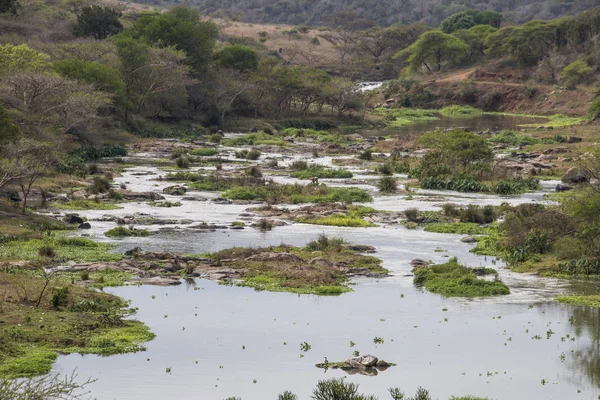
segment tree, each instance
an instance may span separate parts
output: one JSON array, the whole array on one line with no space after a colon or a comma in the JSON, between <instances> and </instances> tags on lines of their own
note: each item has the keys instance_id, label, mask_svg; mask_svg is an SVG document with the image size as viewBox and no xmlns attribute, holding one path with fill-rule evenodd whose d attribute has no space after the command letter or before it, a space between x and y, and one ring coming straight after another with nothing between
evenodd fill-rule
<instances>
[{"instance_id":1,"label":"tree","mask_svg":"<svg viewBox=\"0 0 600 400\"><path fill-rule=\"evenodd\" d=\"M20 7L18 0L0 0L0 14L6 13L10 13L11 14L16 15L18 10Z\"/></svg>"},{"instance_id":2,"label":"tree","mask_svg":"<svg viewBox=\"0 0 600 400\"><path fill-rule=\"evenodd\" d=\"M170 92L183 90L191 81L188 74L189 68L185 64L185 53L168 47L162 48L152 48L143 42L127 35L120 35L115 41L120 62L121 77L125 85L125 91L127 102L125 109L125 117L127 118L130 107L135 106L137 112L142 112L150 100L155 100L160 96L166 95ZM185 91L182 96L185 100Z\"/></svg>"},{"instance_id":3,"label":"tree","mask_svg":"<svg viewBox=\"0 0 600 400\"><path fill-rule=\"evenodd\" d=\"M76 400L87 398L89 392L84 388L95 381L90 379L82 383L77 382L77 375L74 373L69 376L62 377L61 374L23 379L10 380L8 379L0 380L0 398L14 400L49 399Z\"/></svg>"},{"instance_id":4,"label":"tree","mask_svg":"<svg viewBox=\"0 0 600 400\"><path fill-rule=\"evenodd\" d=\"M409 54L408 61L410 71L416 72L423 64L430 73L433 67L436 71L440 71L443 62L450 61L455 63L468 52L468 46L463 41L456 37L442 32L438 30L434 30L423 33L419 39L404 51L396 55Z\"/></svg>"},{"instance_id":5,"label":"tree","mask_svg":"<svg viewBox=\"0 0 600 400\"><path fill-rule=\"evenodd\" d=\"M53 66L56 71L63 77L75 80L92 85L98 90L109 92L120 96L124 96L125 86L117 70L109 66L97 62L80 60L72 58L55 62Z\"/></svg>"},{"instance_id":6,"label":"tree","mask_svg":"<svg viewBox=\"0 0 600 400\"><path fill-rule=\"evenodd\" d=\"M0 68L0 75L7 75L18 72L33 71L42 71L47 70L50 66L50 57L46 54L38 52L25 44L17 45L5 44L7 45L0 45Z\"/></svg>"},{"instance_id":7,"label":"tree","mask_svg":"<svg viewBox=\"0 0 600 400\"><path fill-rule=\"evenodd\" d=\"M20 149L16 163L17 167L22 171L21 175L16 182L20 189L22 196L22 215L26 213L27 201L34 184L38 178L49 171L55 160L52 149L47 146L39 146L34 143L28 142L24 142L20 144Z\"/></svg>"},{"instance_id":8,"label":"tree","mask_svg":"<svg viewBox=\"0 0 600 400\"><path fill-rule=\"evenodd\" d=\"M119 20L121 16L121 12L109 7L103 6L93 5L89 6L83 7L77 18L77 23L74 29L74 34L77 36L91 36L98 40L104 39L110 36L115 35L123 30L123 26Z\"/></svg>"},{"instance_id":9,"label":"tree","mask_svg":"<svg viewBox=\"0 0 600 400\"><path fill-rule=\"evenodd\" d=\"M556 43L556 27L552 21L533 20L519 27L515 27L506 38L502 47L502 51L516 57L519 64L524 67L528 65L532 65L550 54Z\"/></svg>"},{"instance_id":10,"label":"tree","mask_svg":"<svg viewBox=\"0 0 600 400\"><path fill-rule=\"evenodd\" d=\"M20 130L13 122L2 106L0 106L0 146L4 145L8 143L16 141L20 136Z\"/></svg>"},{"instance_id":11,"label":"tree","mask_svg":"<svg viewBox=\"0 0 600 400\"><path fill-rule=\"evenodd\" d=\"M151 44L163 47L172 47L183 52L187 55L189 64L199 71L210 61L218 33L218 29L214 23L209 21L201 21L197 11L181 6L175 6L165 13L145 16L139 19L133 27L135 37L143 39Z\"/></svg>"},{"instance_id":12,"label":"tree","mask_svg":"<svg viewBox=\"0 0 600 400\"><path fill-rule=\"evenodd\" d=\"M259 61L257 54L254 50L246 46L236 44L232 45L229 45L219 50L215 55L217 65L223 68L230 68L240 72L246 72L257 69Z\"/></svg>"},{"instance_id":13,"label":"tree","mask_svg":"<svg viewBox=\"0 0 600 400\"><path fill-rule=\"evenodd\" d=\"M571 63L562 69L561 73L561 77L565 84L570 88L574 88L577 84L584 83L591 83L595 78L593 69L584 61L579 59Z\"/></svg>"},{"instance_id":14,"label":"tree","mask_svg":"<svg viewBox=\"0 0 600 400\"><path fill-rule=\"evenodd\" d=\"M469 48L467 56L469 60L479 57L484 57L486 48L486 41L489 36L497 31L497 29L489 25L477 25L467 30L458 30L453 34L467 44Z\"/></svg>"},{"instance_id":15,"label":"tree","mask_svg":"<svg viewBox=\"0 0 600 400\"><path fill-rule=\"evenodd\" d=\"M418 140L418 144L429 150L423 158L421 165L421 176L463 178L468 178L479 177L490 169L490 164L493 158L493 154L489 144L485 139L473 133L457 130L443 133L439 132L426 133Z\"/></svg>"},{"instance_id":16,"label":"tree","mask_svg":"<svg viewBox=\"0 0 600 400\"><path fill-rule=\"evenodd\" d=\"M469 29L477 24L474 19L472 15L467 12L461 12L452 15L445 19L440 25L440 30L445 33L449 34L457 31L463 29Z\"/></svg>"}]
</instances>

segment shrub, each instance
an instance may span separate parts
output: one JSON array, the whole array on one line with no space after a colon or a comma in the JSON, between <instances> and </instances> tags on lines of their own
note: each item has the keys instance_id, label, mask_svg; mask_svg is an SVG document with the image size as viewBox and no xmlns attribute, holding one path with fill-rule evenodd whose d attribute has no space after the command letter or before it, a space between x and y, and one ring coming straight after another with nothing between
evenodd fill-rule
<instances>
[{"instance_id":1,"label":"shrub","mask_svg":"<svg viewBox=\"0 0 600 400\"><path fill-rule=\"evenodd\" d=\"M290 164L290 169L294 171L298 171L307 170L309 167L307 162L303 160L297 160Z\"/></svg>"},{"instance_id":2,"label":"shrub","mask_svg":"<svg viewBox=\"0 0 600 400\"><path fill-rule=\"evenodd\" d=\"M298 400L298 398L296 395L289 391L284 391L283 393L279 394L277 400Z\"/></svg>"},{"instance_id":3,"label":"shrub","mask_svg":"<svg viewBox=\"0 0 600 400\"><path fill-rule=\"evenodd\" d=\"M574 88L577 84L584 83L591 83L594 79L594 74L593 70L585 61L581 60L576 60L562 69L561 74L561 78L564 82L569 88Z\"/></svg>"},{"instance_id":4,"label":"shrub","mask_svg":"<svg viewBox=\"0 0 600 400\"><path fill-rule=\"evenodd\" d=\"M94 176L92 183L88 188L88 192L94 194L102 193L108 191L110 188L110 184L109 180L105 177L98 176Z\"/></svg>"},{"instance_id":5,"label":"shrub","mask_svg":"<svg viewBox=\"0 0 600 400\"><path fill-rule=\"evenodd\" d=\"M246 156L246 159L251 160L256 160L260 157L261 153L261 152L255 149L250 150Z\"/></svg>"},{"instance_id":6,"label":"shrub","mask_svg":"<svg viewBox=\"0 0 600 400\"><path fill-rule=\"evenodd\" d=\"M273 227L273 223L269 220L265 218L261 219L254 225L254 226L258 228L260 230L264 232L265 231L271 230Z\"/></svg>"},{"instance_id":7,"label":"shrub","mask_svg":"<svg viewBox=\"0 0 600 400\"><path fill-rule=\"evenodd\" d=\"M450 217L456 217L460 215L461 211L457 206L457 205L450 203L446 203L442 205L442 210L444 215Z\"/></svg>"},{"instance_id":8,"label":"shrub","mask_svg":"<svg viewBox=\"0 0 600 400\"><path fill-rule=\"evenodd\" d=\"M53 246L49 245L45 245L41 247L40 247L38 251L38 255L42 257L53 258L56 256L56 253Z\"/></svg>"},{"instance_id":9,"label":"shrub","mask_svg":"<svg viewBox=\"0 0 600 400\"><path fill-rule=\"evenodd\" d=\"M171 152L171 159L176 159L180 157L184 156L188 154L189 150L185 148L174 148Z\"/></svg>"},{"instance_id":10,"label":"shrub","mask_svg":"<svg viewBox=\"0 0 600 400\"><path fill-rule=\"evenodd\" d=\"M379 180L378 185L379 190L384 193L391 193L396 191L397 189L396 179L392 177L384 177Z\"/></svg>"},{"instance_id":11,"label":"shrub","mask_svg":"<svg viewBox=\"0 0 600 400\"><path fill-rule=\"evenodd\" d=\"M444 116L456 117L475 116L479 116L483 114L482 111L473 107L469 106L452 105L452 106L445 107L440 110L440 114Z\"/></svg>"},{"instance_id":12,"label":"shrub","mask_svg":"<svg viewBox=\"0 0 600 400\"><path fill-rule=\"evenodd\" d=\"M408 221L415 222L418 220L419 216L419 210L416 208L409 208L404 211L405 215L408 220Z\"/></svg>"},{"instance_id":13,"label":"shrub","mask_svg":"<svg viewBox=\"0 0 600 400\"><path fill-rule=\"evenodd\" d=\"M358 158L362 160L366 160L368 161L372 160L372 151L370 150L365 150L365 151L360 154L359 154Z\"/></svg>"},{"instance_id":14,"label":"shrub","mask_svg":"<svg viewBox=\"0 0 600 400\"><path fill-rule=\"evenodd\" d=\"M68 294L69 292L68 287L61 287L59 288L54 288L52 293L51 302L52 306L56 309L60 308L61 307L66 307L68 304Z\"/></svg>"},{"instance_id":15,"label":"shrub","mask_svg":"<svg viewBox=\"0 0 600 400\"><path fill-rule=\"evenodd\" d=\"M90 275L89 271L83 271L80 273L80 277L82 281L86 281L90 279Z\"/></svg>"},{"instance_id":16,"label":"shrub","mask_svg":"<svg viewBox=\"0 0 600 400\"><path fill-rule=\"evenodd\" d=\"M336 399L343 400L366 400L364 396L360 395L358 392L359 385L354 383L348 382L341 378L335 378L328 380L322 380L318 382L316 388L313 390L312 399L317 400L332 400Z\"/></svg>"},{"instance_id":17,"label":"shrub","mask_svg":"<svg viewBox=\"0 0 600 400\"><path fill-rule=\"evenodd\" d=\"M342 251L346 242L341 238L331 238L324 234L320 234L317 239L310 242L305 246L305 250L310 251L333 251L338 252Z\"/></svg>"},{"instance_id":18,"label":"shrub","mask_svg":"<svg viewBox=\"0 0 600 400\"><path fill-rule=\"evenodd\" d=\"M178 168L186 169L190 167L191 163L188 157L184 156L177 157L175 161Z\"/></svg>"},{"instance_id":19,"label":"shrub","mask_svg":"<svg viewBox=\"0 0 600 400\"><path fill-rule=\"evenodd\" d=\"M257 178L261 178L262 177L262 173L261 169L257 166L251 166L245 170L246 175Z\"/></svg>"},{"instance_id":20,"label":"shrub","mask_svg":"<svg viewBox=\"0 0 600 400\"><path fill-rule=\"evenodd\" d=\"M390 163L385 163L378 167L377 171L379 174L386 175L393 175L394 173L394 166Z\"/></svg>"},{"instance_id":21,"label":"shrub","mask_svg":"<svg viewBox=\"0 0 600 400\"><path fill-rule=\"evenodd\" d=\"M477 205L470 204L466 209L462 210L460 217L460 222L470 222L479 224L490 223L495 220L495 212L493 206L487 205L482 208Z\"/></svg>"},{"instance_id":22,"label":"shrub","mask_svg":"<svg viewBox=\"0 0 600 400\"><path fill-rule=\"evenodd\" d=\"M206 157L208 156L212 156L218 154L218 150L208 147L206 148L196 148L189 152L190 155Z\"/></svg>"}]
</instances>

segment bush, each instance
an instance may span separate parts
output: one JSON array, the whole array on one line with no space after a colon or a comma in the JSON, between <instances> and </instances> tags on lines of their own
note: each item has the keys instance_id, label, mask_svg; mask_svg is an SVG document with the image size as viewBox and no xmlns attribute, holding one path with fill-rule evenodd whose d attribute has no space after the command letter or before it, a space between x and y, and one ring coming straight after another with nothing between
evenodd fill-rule
<instances>
[{"instance_id":1,"label":"bush","mask_svg":"<svg viewBox=\"0 0 600 400\"><path fill-rule=\"evenodd\" d=\"M482 208L477 205L470 204L466 209L462 210L460 217L460 222L470 222L480 224L490 223L494 221L496 216L493 206L487 205Z\"/></svg>"},{"instance_id":2,"label":"bush","mask_svg":"<svg viewBox=\"0 0 600 400\"><path fill-rule=\"evenodd\" d=\"M218 154L218 150L217 150L213 148L197 148L189 152L190 155L206 157L208 156L212 156Z\"/></svg>"},{"instance_id":3,"label":"bush","mask_svg":"<svg viewBox=\"0 0 600 400\"><path fill-rule=\"evenodd\" d=\"M246 159L251 160L256 160L260 158L261 152L255 149L251 149L253 150L249 151L246 157Z\"/></svg>"},{"instance_id":4,"label":"bush","mask_svg":"<svg viewBox=\"0 0 600 400\"><path fill-rule=\"evenodd\" d=\"M307 162L303 160L297 160L290 164L290 169L294 171L298 171L307 170L309 167Z\"/></svg>"},{"instance_id":5,"label":"bush","mask_svg":"<svg viewBox=\"0 0 600 400\"><path fill-rule=\"evenodd\" d=\"M456 217L460 215L461 211L457 206L457 205L450 203L446 203L442 205L442 210L444 215L450 217Z\"/></svg>"},{"instance_id":6,"label":"bush","mask_svg":"<svg viewBox=\"0 0 600 400\"><path fill-rule=\"evenodd\" d=\"M312 399L317 400L366 400L365 396L360 395L358 392L359 385L354 383L348 382L341 378L334 378L329 380L322 380L318 382L316 387L313 391Z\"/></svg>"},{"instance_id":7,"label":"bush","mask_svg":"<svg viewBox=\"0 0 600 400\"><path fill-rule=\"evenodd\" d=\"M305 250L310 251L334 251L338 252L342 251L346 242L341 238L330 238L325 234L320 234L317 239L310 242L306 245Z\"/></svg>"},{"instance_id":8,"label":"bush","mask_svg":"<svg viewBox=\"0 0 600 400\"><path fill-rule=\"evenodd\" d=\"M178 168L186 169L190 167L191 163L188 157L184 156L179 156L175 161Z\"/></svg>"},{"instance_id":9,"label":"bush","mask_svg":"<svg viewBox=\"0 0 600 400\"><path fill-rule=\"evenodd\" d=\"M246 174L246 175L257 178L261 178L262 177L262 173L261 169L257 166L253 166L251 167L250 167L245 170Z\"/></svg>"},{"instance_id":10,"label":"bush","mask_svg":"<svg viewBox=\"0 0 600 400\"><path fill-rule=\"evenodd\" d=\"M408 220L408 221L415 222L418 220L419 216L419 210L416 208L409 208L404 211L405 215Z\"/></svg>"},{"instance_id":11,"label":"bush","mask_svg":"<svg viewBox=\"0 0 600 400\"><path fill-rule=\"evenodd\" d=\"M53 258L56 256L56 253L53 246L49 245L45 245L41 247L40 247L38 251L38 255L42 257Z\"/></svg>"},{"instance_id":12,"label":"bush","mask_svg":"<svg viewBox=\"0 0 600 400\"><path fill-rule=\"evenodd\" d=\"M366 160L368 161L372 160L372 151L370 150L365 150L365 151L360 154L359 154L358 158L362 160Z\"/></svg>"},{"instance_id":13,"label":"bush","mask_svg":"<svg viewBox=\"0 0 600 400\"><path fill-rule=\"evenodd\" d=\"M94 176L92 183L88 188L87 190L89 193L96 194L105 192L109 190L110 188L110 184L109 180L105 177L98 176Z\"/></svg>"},{"instance_id":14,"label":"bush","mask_svg":"<svg viewBox=\"0 0 600 400\"><path fill-rule=\"evenodd\" d=\"M386 175L393 175L394 173L394 166L390 163L386 163L378 167L377 171L379 174Z\"/></svg>"},{"instance_id":15,"label":"bush","mask_svg":"<svg viewBox=\"0 0 600 400\"><path fill-rule=\"evenodd\" d=\"M379 190L384 193L391 193L396 191L397 189L396 179L392 177L384 177L379 180L378 185Z\"/></svg>"},{"instance_id":16,"label":"bush","mask_svg":"<svg viewBox=\"0 0 600 400\"><path fill-rule=\"evenodd\" d=\"M52 293L51 302L52 306L56 309L60 308L61 307L66 307L68 304L68 294L69 292L68 287L61 287L59 288L54 288Z\"/></svg>"},{"instance_id":17,"label":"bush","mask_svg":"<svg viewBox=\"0 0 600 400\"><path fill-rule=\"evenodd\" d=\"M589 83L593 82L594 78L594 74L593 70L585 61L581 60L576 60L562 69L561 74L561 78L564 82L566 86L570 88L574 88L578 84L582 84Z\"/></svg>"}]
</instances>

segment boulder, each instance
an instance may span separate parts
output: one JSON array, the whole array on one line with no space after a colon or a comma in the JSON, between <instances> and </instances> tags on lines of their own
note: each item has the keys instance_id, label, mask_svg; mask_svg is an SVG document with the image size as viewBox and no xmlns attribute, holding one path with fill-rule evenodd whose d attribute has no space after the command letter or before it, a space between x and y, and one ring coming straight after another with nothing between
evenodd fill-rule
<instances>
[{"instance_id":1,"label":"boulder","mask_svg":"<svg viewBox=\"0 0 600 400\"><path fill-rule=\"evenodd\" d=\"M422 260L424 259L420 259L416 258L418 259L413 259L409 264L415 268L421 267L425 267L431 265L432 263L428 261Z\"/></svg>"},{"instance_id":2,"label":"boulder","mask_svg":"<svg viewBox=\"0 0 600 400\"><path fill-rule=\"evenodd\" d=\"M75 214L67 214L64 219L65 222L69 224L83 224L84 222L84 220L82 218Z\"/></svg>"},{"instance_id":3,"label":"boulder","mask_svg":"<svg viewBox=\"0 0 600 400\"><path fill-rule=\"evenodd\" d=\"M136 247L132 249L124 252L124 255L129 256L131 256L142 252L142 248L138 247Z\"/></svg>"},{"instance_id":4,"label":"boulder","mask_svg":"<svg viewBox=\"0 0 600 400\"><path fill-rule=\"evenodd\" d=\"M347 249L353 251L364 253L375 253L376 251L375 247L374 246L366 245L355 244L351 244L346 246Z\"/></svg>"},{"instance_id":5,"label":"boulder","mask_svg":"<svg viewBox=\"0 0 600 400\"><path fill-rule=\"evenodd\" d=\"M569 138L568 136L567 143L573 144L571 143L578 143L582 142L582 138L573 136L570 136Z\"/></svg>"},{"instance_id":6,"label":"boulder","mask_svg":"<svg viewBox=\"0 0 600 400\"><path fill-rule=\"evenodd\" d=\"M333 262L330 261L323 258L317 257L310 260L309 264L318 266L327 267L331 267L334 265Z\"/></svg>"},{"instance_id":7,"label":"boulder","mask_svg":"<svg viewBox=\"0 0 600 400\"><path fill-rule=\"evenodd\" d=\"M554 191L561 192L572 190L572 187L568 185L560 183L561 184L557 184Z\"/></svg>"},{"instance_id":8,"label":"boulder","mask_svg":"<svg viewBox=\"0 0 600 400\"><path fill-rule=\"evenodd\" d=\"M88 222L83 222L85 223L81 223L78 227L78 229L91 229L91 224Z\"/></svg>"},{"instance_id":9,"label":"boulder","mask_svg":"<svg viewBox=\"0 0 600 400\"><path fill-rule=\"evenodd\" d=\"M565 183L573 183L571 184L580 183L588 183L591 178L591 173L587 170L583 168L579 167L572 167L564 174L561 180Z\"/></svg>"},{"instance_id":10,"label":"boulder","mask_svg":"<svg viewBox=\"0 0 600 400\"><path fill-rule=\"evenodd\" d=\"M462 238L461 237L461 242L466 243L476 243L476 241L473 237L467 236Z\"/></svg>"},{"instance_id":11,"label":"boulder","mask_svg":"<svg viewBox=\"0 0 600 400\"><path fill-rule=\"evenodd\" d=\"M375 366L378 362L378 358L374 356L366 354L368 355L359 356L355 357L350 357L342 362L349 365L353 368L370 368Z\"/></svg>"},{"instance_id":12,"label":"boulder","mask_svg":"<svg viewBox=\"0 0 600 400\"><path fill-rule=\"evenodd\" d=\"M379 368L386 368L392 366L389 363L383 360L378 360L375 366Z\"/></svg>"},{"instance_id":13,"label":"boulder","mask_svg":"<svg viewBox=\"0 0 600 400\"><path fill-rule=\"evenodd\" d=\"M163 189L163 193L165 194L178 196L182 196L186 193L187 189L185 187L178 185L173 185L175 186L170 186Z\"/></svg>"}]
</instances>

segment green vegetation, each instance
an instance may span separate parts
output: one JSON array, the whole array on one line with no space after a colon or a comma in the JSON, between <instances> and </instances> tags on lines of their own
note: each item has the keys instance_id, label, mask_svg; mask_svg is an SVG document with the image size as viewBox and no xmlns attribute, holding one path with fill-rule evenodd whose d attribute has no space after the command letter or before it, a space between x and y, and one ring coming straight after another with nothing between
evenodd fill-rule
<instances>
[{"instance_id":1,"label":"green vegetation","mask_svg":"<svg viewBox=\"0 0 600 400\"><path fill-rule=\"evenodd\" d=\"M483 115L483 111L470 106L464 106L455 105L451 106L445 107L440 110L440 114L444 116L451 117L472 117L479 116Z\"/></svg>"},{"instance_id":2,"label":"green vegetation","mask_svg":"<svg viewBox=\"0 0 600 400\"><path fill-rule=\"evenodd\" d=\"M543 126L547 128L557 128L564 127L581 124L588 119L584 117L573 117L560 114L556 114L548 117L548 121L544 122ZM528 124L520 125L523 127L536 128L541 124L537 124Z\"/></svg>"},{"instance_id":3,"label":"green vegetation","mask_svg":"<svg viewBox=\"0 0 600 400\"><path fill-rule=\"evenodd\" d=\"M296 218L295 221L302 223L331 226L354 227L373 227L377 225L365 220L357 216L347 215L335 215L337 216L317 217L312 217Z\"/></svg>"},{"instance_id":4,"label":"green vegetation","mask_svg":"<svg viewBox=\"0 0 600 400\"><path fill-rule=\"evenodd\" d=\"M152 232L145 229L141 229L131 228L133 229L121 226L113 228L103 234L108 237L144 237L152 235Z\"/></svg>"},{"instance_id":5,"label":"green vegetation","mask_svg":"<svg viewBox=\"0 0 600 400\"><path fill-rule=\"evenodd\" d=\"M419 267L414 269L414 284L419 287L425 287L428 291L450 297L478 297L483 296L506 295L510 293L509 288L498 279L496 270L489 268L469 268L459 264L456 258L452 258L447 263L424 267ZM487 280L479 276L495 275L494 280Z\"/></svg>"},{"instance_id":6,"label":"green vegetation","mask_svg":"<svg viewBox=\"0 0 600 400\"><path fill-rule=\"evenodd\" d=\"M273 145L283 147L287 146L289 144L280 137L261 132L256 133L251 133L230 139L226 139L221 142L224 146L233 147L247 145L253 146L264 145Z\"/></svg>"},{"instance_id":7,"label":"green vegetation","mask_svg":"<svg viewBox=\"0 0 600 400\"><path fill-rule=\"evenodd\" d=\"M472 235L484 235L490 232L489 228L481 228L479 224L475 223L467 222L455 222L453 223L434 223L426 224L424 230L428 232L441 233L453 234Z\"/></svg>"},{"instance_id":8,"label":"green vegetation","mask_svg":"<svg viewBox=\"0 0 600 400\"><path fill-rule=\"evenodd\" d=\"M561 73L561 77L566 85L570 88L574 88L578 84L585 84L593 82L595 80L594 71L584 60L579 59L574 61L562 69Z\"/></svg>"},{"instance_id":9,"label":"green vegetation","mask_svg":"<svg viewBox=\"0 0 600 400\"><path fill-rule=\"evenodd\" d=\"M282 185L273 184L253 187L234 187L226 191L223 195L224 198L235 200L258 200L270 203L288 203L292 204L307 203L340 202L346 203L363 202L369 202L373 200L366 190L354 188L328 187L324 185L317 186L309 185L304 186L296 184L292 185L288 184Z\"/></svg>"},{"instance_id":10,"label":"green vegetation","mask_svg":"<svg viewBox=\"0 0 600 400\"><path fill-rule=\"evenodd\" d=\"M118 261L124 257L120 254L109 252L114 246L104 243L98 243L86 238L64 237L49 237L42 239L18 240L14 240L4 243L0 248L0 259L5 260L39 260L40 249L51 247L55 253L54 260L65 262L68 261L83 262L104 261Z\"/></svg>"},{"instance_id":11,"label":"green vegetation","mask_svg":"<svg viewBox=\"0 0 600 400\"><path fill-rule=\"evenodd\" d=\"M316 241L309 243L306 247L301 248L284 245L264 248L233 248L220 251L209 255L210 260L240 271L242 281L239 285L252 287L258 290L281 291L306 294L329 295L337 295L350 291L347 275L334 266L339 263L343 263L347 268L362 271L368 276L382 276L388 273L381 265L381 261L375 257L365 256L347 249L343 240L329 238L322 234Z\"/></svg>"},{"instance_id":12,"label":"green vegetation","mask_svg":"<svg viewBox=\"0 0 600 400\"><path fill-rule=\"evenodd\" d=\"M490 138L489 141L493 143L500 143L507 144L515 146L520 146L531 145L536 144L541 142L541 140L532 136L516 133L517 132L503 130Z\"/></svg>"},{"instance_id":13,"label":"green vegetation","mask_svg":"<svg viewBox=\"0 0 600 400\"><path fill-rule=\"evenodd\" d=\"M574 305L581 306L585 306L597 308L600 308L600 295L581 295L579 296L573 295L569 296L560 296L555 299L561 303Z\"/></svg>"},{"instance_id":14,"label":"green vegetation","mask_svg":"<svg viewBox=\"0 0 600 400\"><path fill-rule=\"evenodd\" d=\"M328 168L318 165L312 165L306 169L295 171L290 174L291 177L302 179L308 179L313 177L322 178L352 178L353 174L349 171L345 169L338 169Z\"/></svg>"},{"instance_id":15,"label":"green vegetation","mask_svg":"<svg viewBox=\"0 0 600 400\"><path fill-rule=\"evenodd\" d=\"M396 179L392 177L383 177L379 180L378 184L378 187L381 193L392 193L396 191L397 190L397 186Z\"/></svg>"},{"instance_id":16,"label":"green vegetation","mask_svg":"<svg viewBox=\"0 0 600 400\"><path fill-rule=\"evenodd\" d=\"M213 148L197 148L192 150L187 154L189 154L195 156L200 156L204 157L213 156L217 154L218 154L218 150Z\"/></svg>"},{"instance_id":17,"label":"green vegetation","mask_svg":"<svg viewBox=\"0 0 600 400\"><path fill-rule=\"evenodd\" d=\"M95 201L93 200L71 200L67 202L53 202L50 207L62 210L112 210L119 209L122 208L112 203Z\"/></svg>"},{"instance_id":18,"label":"green vegetation","mask_svg":"<svg viewBox=\"0 0 600 400\"><path fill-rule=\"evenodd\" d=\"M436 110L428 110L412 108L398 108L392 109L380 108L375 110L375 113L384 114L388 125L394 127L400 127L417 123L421 121L425 121L438 120L439 118Z\"/></svg>"},{"instance_id":19,"label":"green vegetation","mask_svg":"<svg viewBox=\"0 0 600 400\"><path fill-rule=\"evenodd\" d=\"M73 353L111 355L144 350L142 343L155 337L142 322L122 319L124 316L132 314L133 310L126 310L127 304L115 296L88 289L72 283L68 276L42 274L42 272L14 270L9 273L0 271L0 290L2 297L3 330L0 334L0 378L14 378L40 375L49 373L58 353L68 354ZM39 328L42 320L44 329Z\"/></svg>"}]
</instances>

